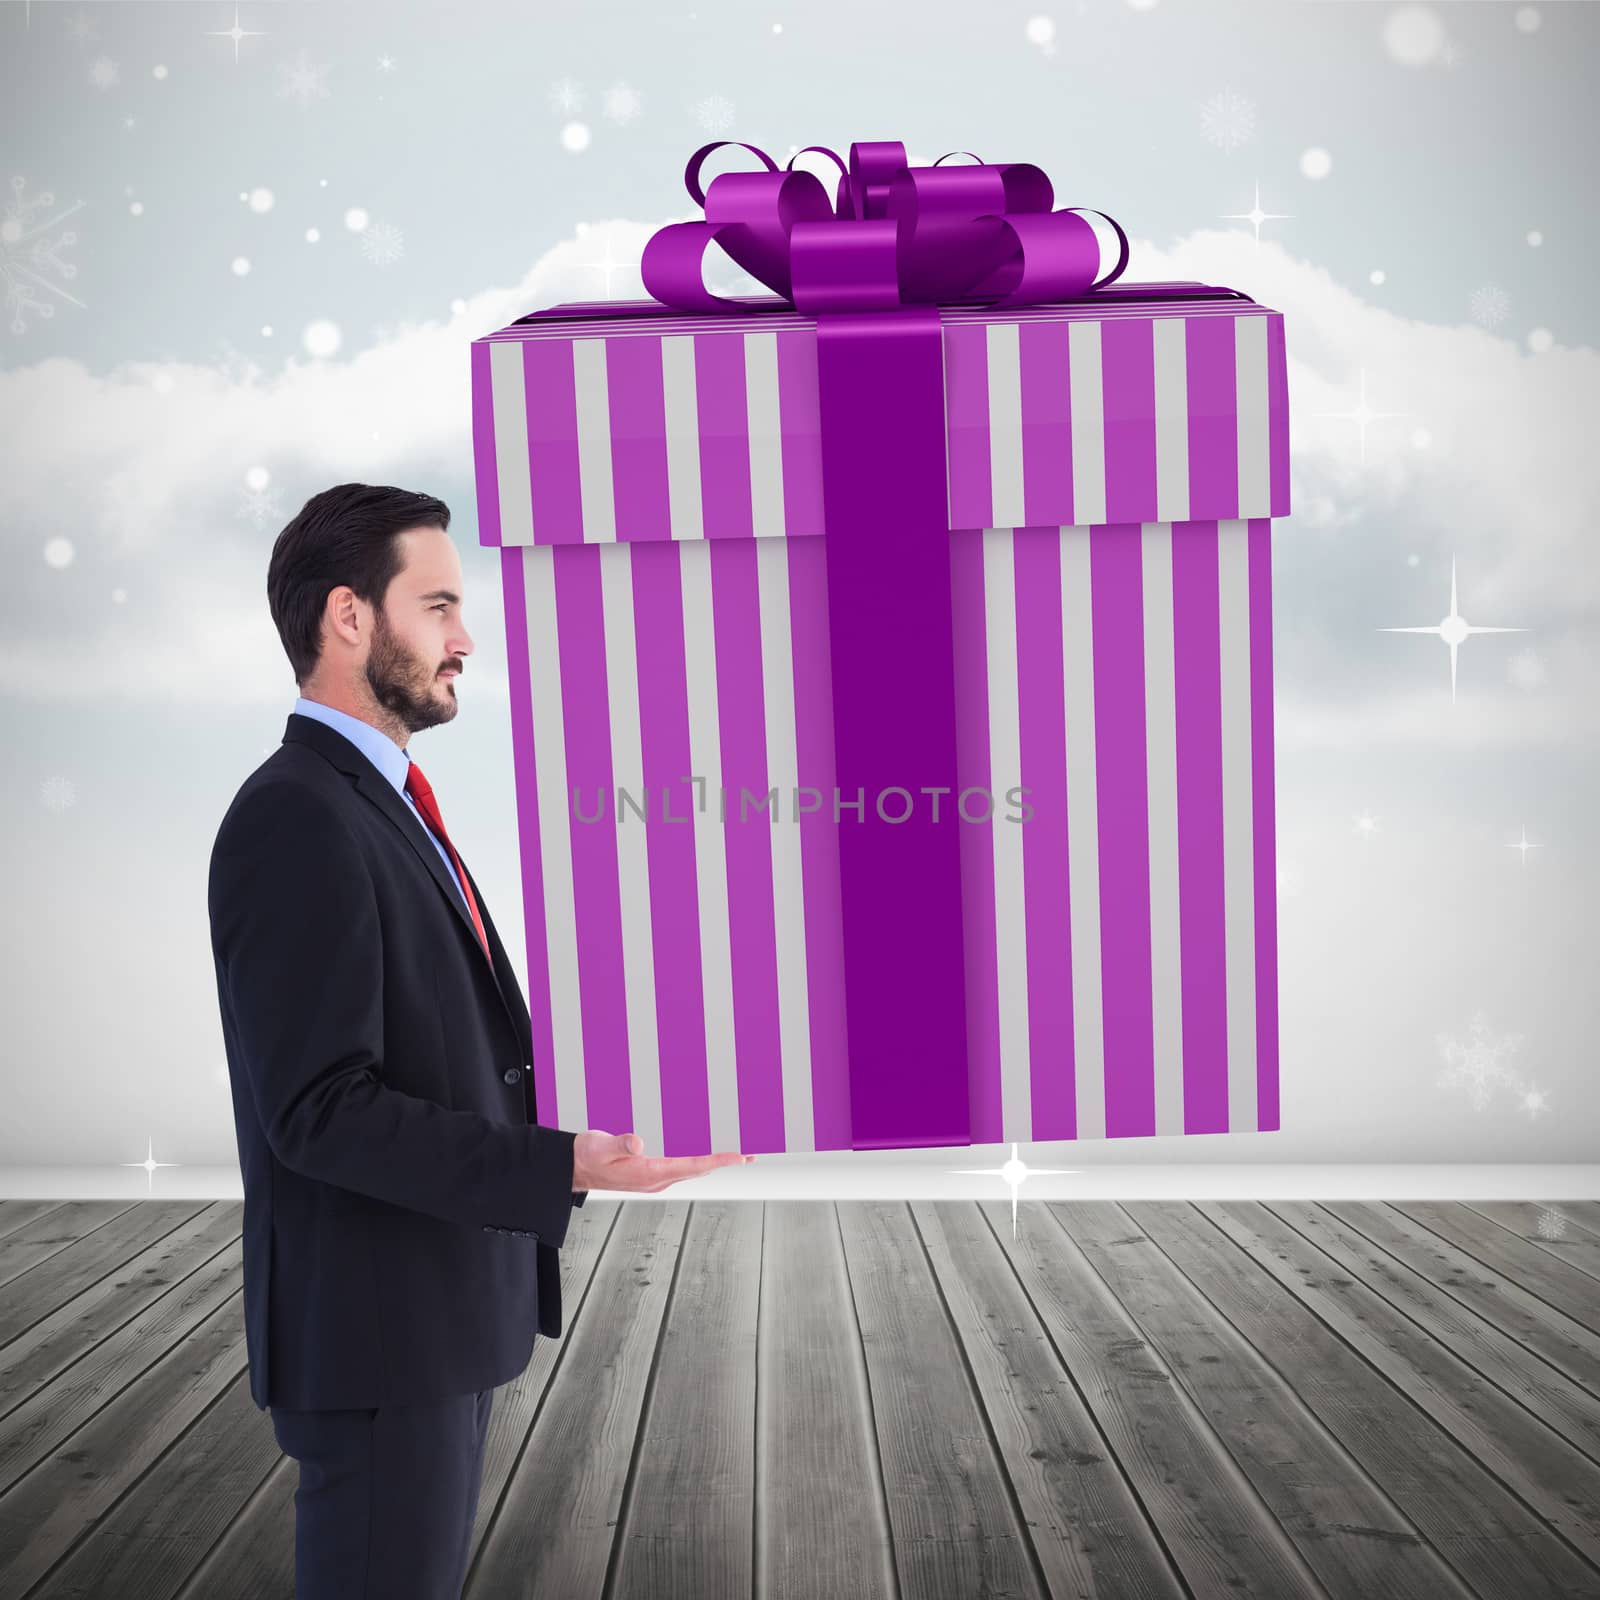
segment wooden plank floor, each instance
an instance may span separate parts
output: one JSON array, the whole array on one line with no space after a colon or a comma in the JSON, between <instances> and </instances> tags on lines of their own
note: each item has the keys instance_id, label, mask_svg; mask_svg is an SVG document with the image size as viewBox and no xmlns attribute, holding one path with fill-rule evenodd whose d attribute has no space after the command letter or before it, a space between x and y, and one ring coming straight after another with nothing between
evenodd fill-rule
<instances>
[{"instance_id":1,"label":"wooden plank floor","mask_svg":"<svg viewBox=\"0 0 1600 1600\"><path fill-rule=\"evenodd\" d=\"M467 1596L626 1600L966 1600L970 1597L1346 1597L1350 1600L1600 1598L1600 1202L1045 1202L993 1203L619 1202L596 1198L574 1215L562 1255L566 1330L495 1396ZM295 1470L248 1395L242 1320L239 1202L0 1202L0 1597L291 1599Z\"/></svg>"}]
</instances>

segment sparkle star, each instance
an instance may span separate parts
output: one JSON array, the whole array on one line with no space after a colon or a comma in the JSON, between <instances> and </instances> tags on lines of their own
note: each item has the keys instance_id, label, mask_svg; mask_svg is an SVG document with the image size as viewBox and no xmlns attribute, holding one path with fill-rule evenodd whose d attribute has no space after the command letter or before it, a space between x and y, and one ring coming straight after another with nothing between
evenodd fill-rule
<instances>
[{"instance_id":1,"label":"sparkle star","mask_svg":"<svg viewBox=\"0 0 1600 1600\"><path fill-rule=\"evenodd\" d=\"M1018 1197L1021 1185L1029 1176L1069 1174L1080 1169L1040 1169L1030 1168L1017 1157L1018 1146L1014 1141L1011 1146L1012 1155L999 1169L951 1169L958 1173L969 1175L999 1176L1010 1186L1012 1194L1012 1225L1014 1239L1016 1234Z\"/></svg>"},{"instance_id":2,"label":"sparkle star","mask_svg":"<svg viewBox=\"0 0 1600 1600\"><path fill-rule=\"evenodd\" d=\"M143 1167L147 1174L147 1192L153 1187L153 1171L161 1167L175 1166L180 1164L156 1162L153 1158L153 1142L147 1139L147 1156L145 1161L137 1163L120 1163L118 1165Z\"/></svg>"},{"instance_id":3,"label":"sparkle star","mask_svg":"<svg viewBox=\"0 0 1600 1600\"><path fill-rule=\"evenodd\" d=\"M639 258L619 259L612 256L610 249L610 237L608 232L603 254L599 260L589 263L590 268L601 273L603 277L603 298L611 298L611 289L612 279L618 271L627 271L638 277Z\"/></svg>"},{"instance_id":4,"label":"sparkle star","mask_svg":"<svg viewBox=\"0 0 1600 1600\"><path fill-rule=\"evenodd\" d=\"M1452 703L1456 704L1457 672L1457 654L1459 646L1469 637L1478 634L1528 631L1519 627L1477 626L1468 624L1458 613L1457 600L1456 563L1452 558L1450 614L1436 626L1382 627L1378 631L1436 634L1449 645Z\"/></svg>"},{"instance_id":5,"label":"sparkle star","mask_svg":"<svg viewBox=\"0 0 1600 1600\"><path fill-rule=\"evenodd\" d=\"M1365 391L1365 372L1363 366L1359 371L1359 400L1356 408L1352 411L1333 413L1312 413L1316 415L1355 421L1360 430L1361 461L1366 462L1366 431L1368 424L1377 420L1400 418L1403 413L1385 413L1374 411L1368 406Z\"/></svg>"},{"instance_id":6,"label":"sparkle star","mask_svg":"<svg viewBox=\"0 0 1600 1600\"><path fill-rule=\"evenodd\" d=\"M1521 853L1521 862L1525 867L1527 851L1532 848L1539 848L1537 844L1527 840L1525 824L1521 827L1521 835L1518 841L1513 842L1506 847L1519 849Z\"/></svg>"},{"instance_id":7,"label":"sparkle star","mask_svg":"<svg viewBox=\"0 0 1600 1600\"><path fill-rule=\"evenodd\" d=\"M240 40L245 37L259 37L266 36L265 31L243 30L240 26L237 5L233 25L230 30L207 30L207 36L223 36L233 39L236 66L239 60L238 49Z\"/></svg>"},{"instance_id":8,"label":"sparkle star","mask_svg":"<svg viewBox=\"0 0 1600 1600\"><path fill-rule=\"evenodd\" d=\"M1260 209L1259 180L1255 185L1255 198L1251 212L1238 214L1222 214L1224 220L1248 220L1253 224L1255 243L1259 249L1261 223L1266 220L1282 220L1290 218L1294 214L1276 214L1266 213Z\"/></svg>"}]
</instances>

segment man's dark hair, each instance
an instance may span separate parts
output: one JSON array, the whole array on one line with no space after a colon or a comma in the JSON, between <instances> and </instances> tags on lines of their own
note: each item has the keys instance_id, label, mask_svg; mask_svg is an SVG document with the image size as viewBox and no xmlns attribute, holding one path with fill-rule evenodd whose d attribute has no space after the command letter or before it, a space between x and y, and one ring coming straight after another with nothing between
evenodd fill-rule
<instances>
[{"instance_id":1,"label":"man's dark hair","mask_svg":"<svg viewBox=\"0 0 1600 1600\"><path fill-rule=\"evenodd\" d=\"M416 526L449 527L450 513L445 503L435 497L390 486L346 482L312 496L278 536L270 558L267 579L269 608L299 685L303 685L316 668L321 652L321 621L330 591L347 584L357 596L382 612L387 588L402 565L397 535Z\"/></svg>"}]
</instances>

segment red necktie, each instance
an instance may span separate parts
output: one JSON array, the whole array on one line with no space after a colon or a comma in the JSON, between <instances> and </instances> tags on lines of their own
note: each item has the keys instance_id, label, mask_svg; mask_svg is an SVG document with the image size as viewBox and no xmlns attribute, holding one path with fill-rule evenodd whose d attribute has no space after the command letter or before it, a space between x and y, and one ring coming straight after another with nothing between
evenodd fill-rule
<instances>
[{"instance_id":1,"label":"red necktie","mask_svg":"<svg viewBox=\"0 0 1600 1600\"><path fill-rule=\"evenodd\" d=\"M431 787L414 759L409 764L405 788L429 826L443 844L455 867L466 902L486 956L493 965L484 929L470 883L446 831Z\"/></svg>"}]
</instances>

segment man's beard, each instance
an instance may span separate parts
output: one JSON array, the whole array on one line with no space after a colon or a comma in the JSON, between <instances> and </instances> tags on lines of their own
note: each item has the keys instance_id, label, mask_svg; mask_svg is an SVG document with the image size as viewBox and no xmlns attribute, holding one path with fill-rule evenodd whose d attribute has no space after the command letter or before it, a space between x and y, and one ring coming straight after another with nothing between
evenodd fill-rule
<instances>
[{"instance_id":1,"label":"man's beard","mask_svg":"<svg viewBox=\"0 0 1600 1600\"><path fill-rule=\"evenodd\" d=\"M417 732L452 720L459 709L451 682L438 676L444 664L434 661L422 662L411 656L389 630L380 611L377 615L372 646L365 668L366 681L378 704L398 718L409 732Z\"/></svg>"}]
</instances>

